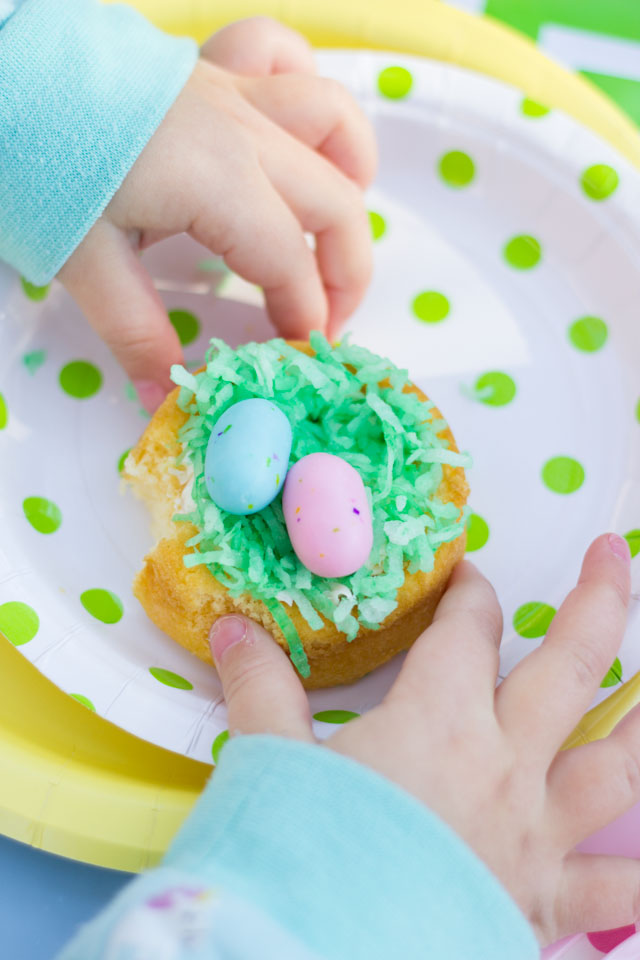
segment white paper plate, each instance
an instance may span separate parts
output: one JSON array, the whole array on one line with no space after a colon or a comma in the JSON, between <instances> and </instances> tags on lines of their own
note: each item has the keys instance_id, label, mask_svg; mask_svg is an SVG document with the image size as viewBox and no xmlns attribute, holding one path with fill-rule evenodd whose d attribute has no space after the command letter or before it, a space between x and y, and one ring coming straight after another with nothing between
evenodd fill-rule
<instances>
[{"instance_id":1,"label":"white paper plate","mask_svg":"<svg viewBox=\"0 0 640 960\"><path fill-rule=\"evenodd\" d=\"M563 115L524 107L520 92L456 67L379 53L332 52L321 55L321 71L342 80L361 101L376 126L381 152L380 172L368 202L386 228L375 244L376 268L371 290L351 325L353 338L407 368L448 416L461 447L473 452L472 507L488 526L488 540L472 554L496 585L505 611L503 673L531 649L544 629L545 617L524 617L523 604L545 604L555 609L575 580L583 551L592 537L608 528L624 533L640 528L640 410L640 176L604 142ZM40 302L28 299L16 275L5 269L0 274L0 389L5 406L0 406L0 626L39 669L66 691L87 699L100 715L143 738L200 760L210 760L213 741L227 726L216 674L152 627L131 593L130 584L151 541L143 508L119 490L117 462L146 425L125 377L58 285ZM190 310L199 320L199 336L185 348L189 362L200 363L209 335L222 335L233 344L273 334L258 304L259 292L212 267L210 254L183 238L156 247L144 256L170 309ZM354 685L311 694L313 710L364 711L378 702L398 671L397 660ZM90 362L101 374L101 384L93 395L77 400L60 388L60 372L77 359ZM38 532L25 517L24 500L42 497L58 506L62 523L51 533ZM124 613L116 623L104 623L84 608L80 597L98 588L118 597ZM509 265L503 251L513 237L538 240L540 260L525 270ZM632 621L611 684L639 669L638 625ZM607 165L604 180L617 185L605 199L592 199L581 185L584 172L595 165ZM573 492L556 492L543 482L543 473L562 489L582 481ZM107 599L106 619L118 617L120 607ZM480 544L482 525L476 520L471 545ZM525 241L524 257L539 251ZM320 736L333 729L321 720Z\"/></svg>"}]
</instances>

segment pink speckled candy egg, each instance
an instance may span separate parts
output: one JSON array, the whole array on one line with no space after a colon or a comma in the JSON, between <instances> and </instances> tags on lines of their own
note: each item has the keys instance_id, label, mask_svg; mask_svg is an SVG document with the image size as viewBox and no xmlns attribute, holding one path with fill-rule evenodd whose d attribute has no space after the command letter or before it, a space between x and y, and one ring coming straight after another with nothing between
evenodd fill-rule
<instances>
[{"instance_id":1,"label":"pink speckled candy egg","mask_svg":"<svg viewBox=\"0 0 640 960\"><path fill-rule=\"evenodd\" d=\"M325 453L315 453L302 458L288 472L283 491L283 507L285 520L292 545L299 559L310 570L321 577L334 578L351 575L367 562L373 543L372 520L364 485L358 472L341 457Z\"/></svg>"}]
</instances>

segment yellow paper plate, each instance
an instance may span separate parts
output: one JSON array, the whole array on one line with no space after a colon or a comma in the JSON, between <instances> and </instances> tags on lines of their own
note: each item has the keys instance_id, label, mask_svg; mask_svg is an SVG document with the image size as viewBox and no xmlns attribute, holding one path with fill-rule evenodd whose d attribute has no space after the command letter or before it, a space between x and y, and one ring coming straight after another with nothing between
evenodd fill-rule
<instances>
[{"instance_id":1,"label":"yellow paper plate","mask_svg":"<svg viewBox=\"0 0 640 960\"><path fill-rule=\"evenodd\" d=\"M639 672L605 700L588 712L564 745L564 749L573 747L606 737L627 713L640 702L640 674Z\"/></svg>"},{"instance_id":2,"label":"yellow paper plate","mask_svg":"<svg viewBox=\"0 0 640 960\"><path fill-rule=\"evenodd\" d=\"M65 694L41 674L5 640L0 637L0 675L2 679L0 699L0 830L10 837L59 854L118 869L138 871L157 861L205 784L211 768L138 739L91 713L88 709Z\"/></svg>"},{"instance_id":3,"label":"yellow paper plate","mask_svg":"<svg viewBox=\"0 0 640 960\"><path fill-rule=\"evenodd\" d=\"M94 715L60 691L32 667L8 642L0 641L0 830L9 836L53 852L110 867L137 871L157 861L204 785L210 767L143 742ZM640 167L640 144L635 130L619 110L590 85L547 60L531 43L487 20L478 20L429 0L400 0L391 8L371 9L372 2L336 3L234 3L211 5L207 2L171 4L150 0L136 4L162 27L180 33L189 32L200 39L227 21L257 13L274 15L303 31L315 45L386 48L454 62L493 75L524 90L529 97L566 111L595 130ZM604 735L626 711L640 699L640 682L635 678L585 718L575 742Z\"/></svg>"}]
</instances>

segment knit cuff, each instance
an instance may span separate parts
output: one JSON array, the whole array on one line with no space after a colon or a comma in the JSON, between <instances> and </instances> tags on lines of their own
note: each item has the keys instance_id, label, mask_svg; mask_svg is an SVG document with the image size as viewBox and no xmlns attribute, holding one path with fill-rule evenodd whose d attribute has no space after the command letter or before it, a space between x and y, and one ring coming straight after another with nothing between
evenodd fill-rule
<instances>
[{"instance_id":1,"label":"knit cuff","mask_svg":"<svg viewBox=\"0 0 640 960\"><path fill-rule=\"evenodd\" d=\"M29 0L14 12L0 29L0 256L35 284L49 283L100 215L188 79L199 53L194 40L164 35L130 7L103 4L91 0Z\"/></svg>"}]
</instances>

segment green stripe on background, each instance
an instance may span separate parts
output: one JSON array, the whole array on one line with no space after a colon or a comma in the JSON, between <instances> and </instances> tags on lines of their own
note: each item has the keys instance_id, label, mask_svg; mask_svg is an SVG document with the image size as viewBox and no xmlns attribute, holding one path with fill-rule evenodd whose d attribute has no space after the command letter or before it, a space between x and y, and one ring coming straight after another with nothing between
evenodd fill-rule
<instances>
[{"instance_id":1,"label":"green stripe on background","mask_svg":"<svg viewBox=\"0 0 640 960\"><path fill-rule=\"evenodd\" d=\"M637 0L487 0L485 11L489 15L509 24L536 40L540 27L549 22L591 31L596 33L617 36L629 39L640 39L640 5Z\"/></svg>"},{"instance_id":2,"label":"green stripe on background","mask_svg":"<svg viewBox=\"0 0 640 960\"><path fill-rule=\"evenodd\" d=\"M640 126L640 81L625 78L605 75L584 70L580 73L591 81L612 99ZM639 2L638 16L640 17L640 4Z\"/></svg>"},{"instance_id":3,"label":"green stripe on background","mask_svg":"<svg viewBox=\"0 0 640 960\"><path fill-rule=\"evenodd\" d=\"M640 0L487 0L485 10L488 15L502 21L537 41L541 27L552 24L592 32L598 35L635 41L640 40ZM623 109L636 124L640 125L640 81L583 70L581 74L590 80Z\"/></svg>"}]
</instances>

